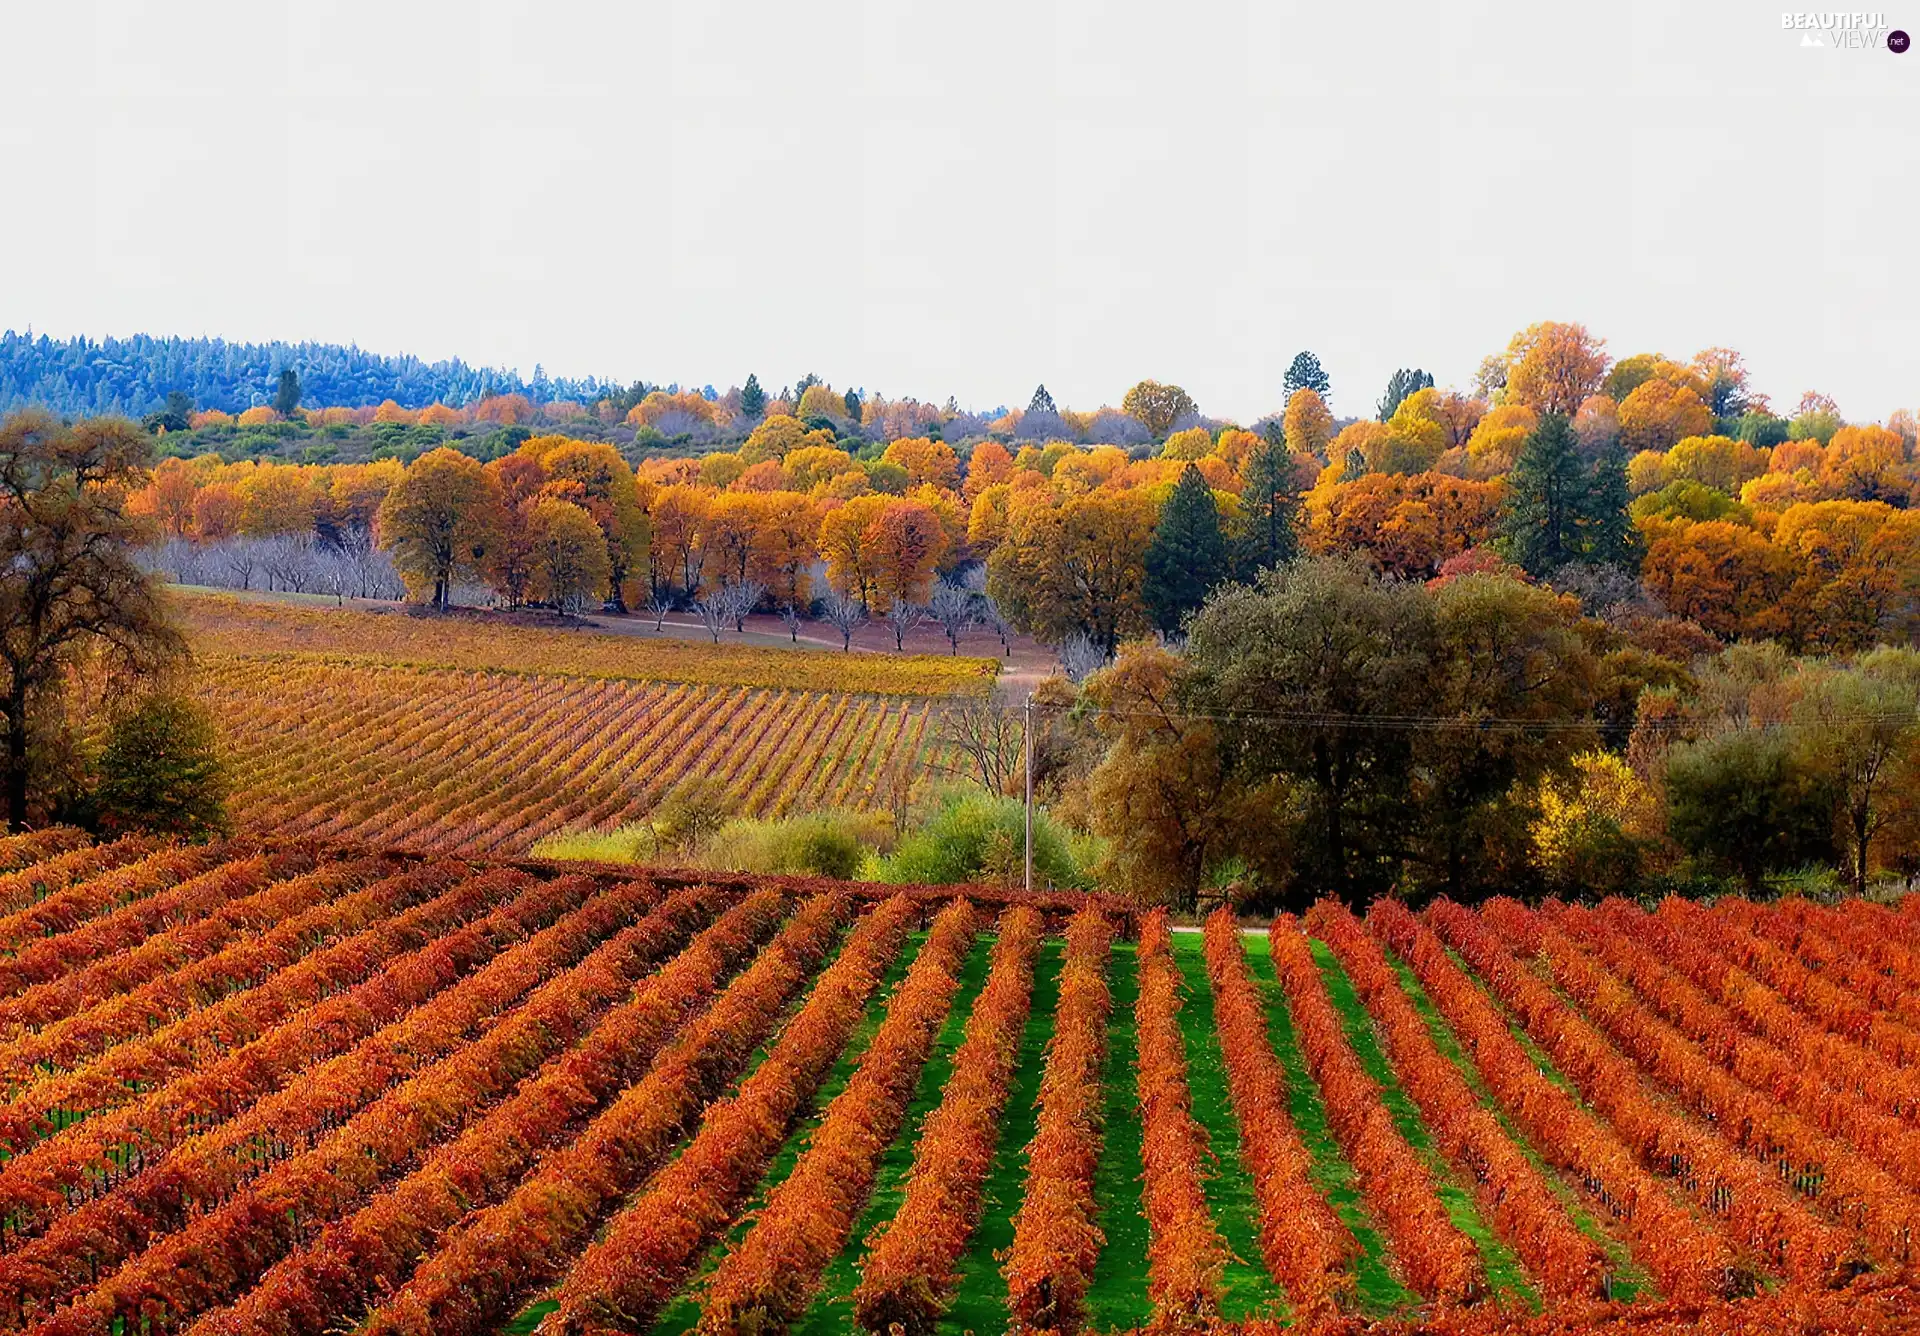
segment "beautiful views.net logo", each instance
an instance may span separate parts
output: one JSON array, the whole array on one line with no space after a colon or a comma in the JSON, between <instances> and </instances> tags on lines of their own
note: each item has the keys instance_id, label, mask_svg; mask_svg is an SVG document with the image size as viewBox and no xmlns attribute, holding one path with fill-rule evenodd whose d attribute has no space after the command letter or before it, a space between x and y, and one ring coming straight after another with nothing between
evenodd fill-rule
<instances>
[{"instance_id":1,"label":"beautiful views.net logo","mask_svg":"<svg viewBox=\"0 0 1920 1336\"><path fill-rule=\"evenodd\" d=\"M1904 54L1911 44L1907 32L1891 28L1884 12L1783 12L1781 27L1785 30L1798 30L1801 34L1800 46L1810 48L1885 49L1896 54Z\"/></svg>"}]
</instances>

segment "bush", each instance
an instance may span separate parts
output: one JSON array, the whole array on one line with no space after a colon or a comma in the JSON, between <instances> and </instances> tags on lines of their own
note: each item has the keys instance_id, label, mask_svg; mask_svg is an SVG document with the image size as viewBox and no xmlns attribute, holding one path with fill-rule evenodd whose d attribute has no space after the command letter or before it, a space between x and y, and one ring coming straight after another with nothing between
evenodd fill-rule
<instances>
[{"instance_id":1,"label":"bush","mask_svg":"<svg viewBox=\"0 0 1920 1336\"><path fill-rule=\"evenodd\" d=\"M712 869L759 874L817 875L843 880L858 877L870 858L891 844L891 821L886 815L825 812L774 820L738 819L725 822L709 835L691 860L695 865ZM531 852L538 858L611 862L647 862L661 856L672 846L657 836L654 824L638 823L603 832L580 831L554 835L540 841Z\"/></svg>"},{"instance_id":2,"label":"bush","mask_svg":"<svg viewBox=\"0 0 1920 1336\"><path fill-rule=\"evenodd\" d=\"M816 875L840 879L856 878L874 850L891 843L891 823L884 814L857 814L825 812L774 820L738 820L728 823L710 840L699 861L706 867L742 872Z\"/></svg>"},{"instance_id":3,"label":"bush","mask_svg":"<svg viewBox=\"0 0 1920 1336\"><path fill-rule=\"evenodd\" d=\"M725 825L735 806L733 798L723 783L715 777L696 773L684 777L668 791L652 811L649 821L657 844L662 848L697 849Z\"/></svg>"},{"instance_id":4,"label":"bush","mask_svg":"<svg viewBox=\"0 0 1920 1336\"><path fill-rule=\"evenodd\" d=\"M224 805L227 787L211 715L203 705L183 696L161 693L148 696L113 720L100 760L94 799L97 823L110 834L141 830L196 840L224 833L230 828Z\"/></svg>"},{"instance_id":5,"label":"bush","mask_svg":"<svg viewBox=\"0 0 1920 1336\"><path fill-rule=\"evenodd\" d=\"M1021 881L1024 868L1024 809L1020 800L971 792L948 797L920 829L904 836L893 854L879 861L876 879L890 883L952 884L984 881L1013 886ZM1071 851L1068 839L1044 811L1036 811L1034 825L1034 878L1037 886L1085 888L1090 881Z\"/></svg>"}]
</instances>

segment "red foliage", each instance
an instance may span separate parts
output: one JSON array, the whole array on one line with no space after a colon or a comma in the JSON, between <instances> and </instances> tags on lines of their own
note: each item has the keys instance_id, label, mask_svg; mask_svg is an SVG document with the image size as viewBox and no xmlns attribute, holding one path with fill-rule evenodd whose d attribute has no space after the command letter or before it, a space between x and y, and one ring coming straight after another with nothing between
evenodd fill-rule
<instances>
[{"instance_id":1,"label":"red foliage","mask_svg":"<svg viewBox=\"0 0 1920 1336\"><path fill-rule=\"evenodd\" d=\"M122 1044L79 1071L35 1084L0 1113L0 1134L22 1150L0 1168L0 1217L12 1215L16 1232L38 1234L54 1216L74 1203L110 1192L164 1149L241 1113L318 1060L336 1055L441 990L525 930L514 921L571 908L521 873L497 872L468 880L434 901L383 923L280 974L262 987L142 1040ZM51 1132L60 1110L106 1111ZM461 925L519 894L519 912L488 914L470 928ZM558 892L578 903L592 883L578 881Z\"/></svg>"},{"instance_id":2,"label":"red foliage","mask_svg":"<svg viewBox=\"0 0 1920 1336\"><path fill-rule=\"evenodd\" d=\"M1138 951L1139 989L1136 1007L1138 1043L1138 1097L1142 1127L1142 1155L1145 1174L1142 1206L1150 1227L1148 1286L1157 1326L1178 1331L1208 1322L1218 1316L1222 1279L1230 1253L1209 1212L1203 1185L1203 1167L1210 1153L1206 1132L1192 1116L1183 1037L1178 1023L1180 973L1173 959L1165 911L1154 911L1141 924Z\"/></svg>"},{"instance_id":3,"label":"red foliage","mask_svg":"<svg viewBox=\"0 0 1920 1336\"><path fill-rule=\"evenodd\" d=\"M1402 1084L1421 1112L1423 1122L1462 1180L1472 1185L1486 1217L1518 1255L1545 1294L1555 1300L1602 1298L1605 1260L1598 1247L1581 1233L1537 1169L1480 1102L1458 1067L1437 1048L1430 1032L1380 948L1345 907L1333 901L1321 901L1309 914L1307 924L1331 947L1379 1027Z\"/></svg>"},{"instance_id":4,"label":"red foliage","mask_svg":"<svg viewBox=\"0 0 1920 1336\"><path fill-rule=\"evenodd\" d=\"M1418 1293L1444 1303L1466 1303L1486 1292L1486 1280L1474 1243L1454 1225L1438 1195L1431 1172L1400 1133L1382 1099L1382 1093L1350 1045L1308 941L1291 916L1283 915L1269 929L1269 945L1276 971L1285 990L1302 1052L1320 1090L1330 1123L1347 1158L1359 1175L1373 1214L1388 1235L1407 1283Z\"/></svg>"},{"instance_id":5,"label":"red foliage","mask_svg":"<svg viewBox=\"0 0 1920 1336\"><path fill-rule=\"evenodd\" d=\"M240 1303L209 1316L193 1329L199 1336L245 1332L316 1336L335 1327L343 1313L359 1317L371 1303L405 1281L446 1231L473 1210L500 1201L548 1148L558 1145L646 1069L663 1047L707 1007L730 974L754 954L785 912L785 898L768 890L740 902L627 996L624 983L606 979L622 1002L600 1016L586 1035L454 1139L431 1153L420 1167L347 1219L327 1227L316 1241L277 1264ZM591 1004L603 996L590 962L560 982ZM662 908L650 920L681 911ZM654 926L645 919L639 927L651 934ZM711 892L681 892L700 899Z\"/></svg>"},{"instance_id":6,"label":"red foliage","mask_svg":"<svg viewBox=\"0 0 1920 1336\"><path fill-rule=\"evenodd\" d=\"M715 1270L706 1290L699 1330L706 1336L728 1336L744 1330L774 1330L799 1318L817 1287L821 1273L846 1242L871 1188L881 1157L903 1122L915 1085L950 1008L960 968L978 931L979 914L967 900L957 899L943 911L846 1088L833 1100L792 1174L775 1189L755 1225Z\"/></svg>"},{"instance_id":7,"label":"red foliage","mask_svg":"<svg viewBox=\"0 0 1920 1336\"><path fill-rule=\"evenodd\" d=\"M1448 954L1438 937L1398 902L1382 900L1369 911L1369 928L1411 965L1425 991L1445 1017L1500 1104L1548 1160L1566 1171L1567 1177L1625 1233L1635 1255L1669 1297L1697 1299L1721 1296L1745 1282L1728 1242L1671 1199L1614 1133L1539 1069L1509 1029L1506 1018Z\"/></svg>"},{"instance_id":8,"label":"red foliage","mask_svg":"<svg viewBox=\"0 0 1920 1336\"><path fill-rule=\"evenodd\" d=\"M810 991L805 1007L782 1031L779 1042L734 1098L714 1102L690 1146L612 1221L603 1240L588 1249L574 1265L558 1295L559 1311L547 1320L551 1330L573 1332L589 1325L643 1332L690 1274L713 1239L734 1217L795 1122L809 1106L854 1031L870 997L899 953L916 910L908 896L898 896L877 907Z\"/></svg>"},{"instance_id":9,"label":"red foliage","mask_svg":"<svg viewBox=\"0 0 1920 1336\"><path fill-rule=\"evenodd\" d=\"M1271 1275L1286 1287L1290 1308L1298 1321L1327 1315L1352 1304L1355 1282L1352 1265L1361 1250L1355 1239L1311 1181L1311 1158L1288 1112L1286 1076L1268 1035L1265 1009L1247 968L1241 932L1232 913L1223 907L1206 922L1206 957L1215 1006L1215 1014L1243 1155L1258 1199L1261 1252Z\"/></svg>"},{"instance_id":10,"label":"red foliage","mask_svg":"<svg viewBox=\"0 0 1920 1336\"><path fill-rule=\"evenodd\" d=\"M395 1168L446 1136L516 1083L631 986L648 964L680 942L718 908L718 895L683 892L655 916L632 922L660 899L653 885L639 881L610 889L513 948L358 1048L314 1070L218 1132L193 1139L118 1192L60 1223L28 1251L51 1252L65 1233L85 1242L90 1265L106 1265L142 1245L147 1250L50 1324L63 1332L105 1331L113 1320L164 1307L170 1324L232 1298L320 1224L353 1205ZM55 1254L32 1258L43 1277L60 1267ZM78 1259L66 1263L70 1283L82 1280Z\"/></svg>"},{"instance_id":11,"label":"red foliage","mask_svg":"<svg viewBox=\"0 0 1920 1336\"><path fill-rule=\"evenodd\" d=\"M1085 1296L1105 1238L1096 1221L1093 1185L1102 1143L1102 1081L1111 998L1104 974L1113 938L1113 925L1098 908L1089 905L1069 923L1053 1032L1041 1085L1038 1129L1028 1147L1025 1191L1016 1217L1013 1245L1004 1265L1011 1313L1031 1331L1076 1332L1085 1318Z\"/></svg>"},{"instance_id":12,"label":"red foliage","mask_svg":"<svg viewBox=\"0 0 1920 1336\"><path fill-rule=\"evenodd\" d=\"M1648 1165L1669 1166L1708 1212L1724 1220L1729 1231L1766 1266L1783 1270L1800 1283L1819 1284L1848 1273L1859 1259L1848 1233L1824 1223L1781 1182L1774 1169L1743 1157L1714 1132L1690 1123L1648 1092L1635 1065L1617 1052L1594 1026L1577 1015L1546 982L1521 966L1481 917L1444 900L1428 912L1440 933L1483 977L1555 1063Z\"/></svg>"},{"instance_id":13,"label":"red foliage","mask_svg":"<svg viewBox=\"0 0 1920 1336\"><path fill-rule=\"evenodd\" d=\"M408 1284L372 1314L363 1327L368 1336L479 1336L506 1320L535 1289L558 1278L607 1212L660 1165L709 1101L736 1078L831 949L851 908L845 896L825 896L810 902L766 951L663 1051L643 1080L631 1085L572 1142L554 1152L501 1203L474 1215L423 1264Z\"/></svg>"},{"instance_id":14,"label":"red foliage","mask_svg":"<svg viewBox=\"0 0 1920 1336\"><path fill-rule=\"evenodd\" d=\"M939 1106L922 1126L904 1198L894 1217L870 1238L854 1300L856 1321L877 1334L903 1329L907 1336L931 1336L945 1310L959 1260L980 1217L982 1187L998 1148L1000 1125L1031 1006L1034 961L1044 928L1040 914L1030 908L1015 908L1002 917L990 976L972 1011Z\"/></svg>"}]
</instances>

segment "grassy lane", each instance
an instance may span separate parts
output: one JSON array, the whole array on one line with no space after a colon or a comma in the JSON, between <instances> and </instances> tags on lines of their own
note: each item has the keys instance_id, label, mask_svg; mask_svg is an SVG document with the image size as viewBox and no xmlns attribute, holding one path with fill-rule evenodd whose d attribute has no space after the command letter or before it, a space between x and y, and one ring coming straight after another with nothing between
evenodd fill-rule
<instances>
[{"instance_id":1,"label":"grassy lane","mask_svg":"<svg viewBox=\"0 0 1920 1336\"><path fill-rule=\"evenodd\" d=\"M1105 1242L1088 1292L1089 1326L1098 1329L1128 1329L1146 1324L1152 1314L1147 1292L1148 1229L1141 1203L1143 1168L1141 1153L1142 1132L1136 1102L1137 1045L1134 1009L1138 994L1136 948L1132 942L1115 942L1110 964L1111 1015L1105 1080L1106 1114L1102 1153L1095 1180L1095 1198Z\"/></svg>"},{"instance_id":2,"label":"grassy lane","mask_svg":"<svg viewBox=\"0 0 1920 1336\"><path fill-rule=\"evenodd\" d=\"M1252 1179L1240 1155L1237 1124L1214 1017L1214 1006L1206 966L1202 933L1172 933L1173 954L1185 982L1185 994L1179 1014L1188 1065L1188 1079L1194 1115L1206 1129L1215 1162L1205 1182L1207 1201L1215 1223L1234 1255L1223 1278L1222 1312L1230 1321L1275 1313L1278 1289L1265 1270L1259 1247L1258 1212Z\"/></svg>"},{"instance_id":3,"label":"grassy lane","mask_svg":"<svg viewBox=\"0 0 1920 1336\"><path fill-rule=\"evenodd\" d=\"M855 1330L851 1295L859 1280L858 1265L866 1250L866 1236L882 1222L891 1218L900 1205L921 1126L938 1105L952 1069L953 1058L964 1039L965 1025L990 971L990 955L996 936L982 933L962 967L952 1005L922 1072L900 1133L884 1153L869 1201L844 1247L824 1273L822 1287L803 1319L792 1330L800 1336L839 1336Z\"/></svg>"},{"instance_id":4,"label":"grassy lane","mask_svg":"<svg viewBox=\"0 0 1920 1336\"><path fill-rule=\"evenodd\" d=\"M1457 1067L1484 1108L1498 1121L1516 1147L1535 1165L1578 1229L1602 1248L1608 1259L1612 1297L1630 1302L1651 1289L1650 1279L1622 1241L1604 1228L1555 1168L1545 1161L1500 1107L1446 1021L1416 978L1411 967L1383 947L1383 953L1400 977L1401 983L1426 1026L1437 1048Z\"/></svg>"},{"instance_id":5,"label":"grassy lane","mask_svg":"<svg viewBox=\"0 0 1920 1336\"><path fill-rule=\"evenodd\" d=\"M996 1254L1012 1246L1015 1218L1025 1191L1026 1147L1036 1133L1046 1045L1052 1037L1059 998L1064 942L1057 937L1044 942L1035 964L1033 1001L1002 1121L996 1156L984 1185L982 1217L958 1266L960 1280L942 1331L987 1333L1004 1330L1008 1322L1007 1289Z\"/></svg>"},{"instance_id":6,"label":"grassy lane","mask_svg":"<svg viewBox=\"0 0 1920 1336\"><path fill-rule=\"evenodd\" d=\"M926 932L915 932L886 976L815 1101L814 1113L795 1129L772 1161L758 1190L747 1204L742 1219L724 1238L721 1245L710 1250L691 1289L668 1307L654 1327L655 1333L683 1333L693 1330L701 1310L691 1294L731 1246L746 1233L748 1219L764 1205L767 1195L792 1172L824 1109L846 1086L884 1017L886 1007L927 938Z\"/></svg>"},{"instance_id":7,"label":"grassy lane","mask_svg":"<svg viewBox=\"0 0 1920 1336\"><path fill-rule=\"evenodd\" d=\"M1425 1158L1435 1177L1437 1194L1457 1227L1476 1243L1492 1289L1510 1299L1519 1299L1537 1311L1541 1303L1514 1251L1498 1237L1482 1216L1471 1192L1460 1184L1424 1126L1417 1106L1401 1085L1379 1039L1370 1016L1329 946L1317 939L1309 939L1336 1012L1340 1014L1349 1041L1367 1072L1381 1088L1384 1103L1405 1140Z\"/></svg>"},{"instance_id":8,"label":"grassy lane","mask_svg":"<svg viewBox=\"0 0 1920 1336\"><path fill-rule=\"evenodd\" d=\"M1287 1075L1290 1115L1312 1157L1315 1182L1361 1245L1362 1253L1356 1264L1357 1293L1361 1308L1367 1315L1383 1315L1417 1304L1418 1298L1393 1275L1384 1239L1368 1213L1353 1170L1342 1155L1330 1127L1318 1091L1299 1048L1283 992L1278 983L1264 935L1245 937L1250 972L1267 999L1270 1037Z\"/></svg>"}]
</instances>

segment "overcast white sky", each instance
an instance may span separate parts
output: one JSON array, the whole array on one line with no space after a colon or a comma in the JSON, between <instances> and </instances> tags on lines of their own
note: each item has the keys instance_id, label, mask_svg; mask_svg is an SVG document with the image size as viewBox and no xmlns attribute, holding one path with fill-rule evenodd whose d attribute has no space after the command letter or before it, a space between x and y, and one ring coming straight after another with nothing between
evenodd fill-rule
<instances>
[{"instance_id":1,"label":"overcast white sky","mask_svg":"<svg viewBox=\"0 0 1920 1336\"><path fill-rule=\"evenodd\" d=\"M1281 373L1296 350L1312 347L1332 374L1336 411L1367 412L1393 367L1417 364L1458 385L1517 329L1539 318L1585 321L1615 354L1739 347L1777 408L1818 387L1857 420L1920 404L1920 53L1803 48L1772 5L1714 2L1100 3L1034 0L626 3L9 0L1 8L0 325L63 336L135 333L327 340L551 373L730 385L754 370L773 389L811 369L834 383L979 406L1024 402L1037 380L1075 408L1115 402L1141 376L1181 382L1208 413L1247 420L1279 405ZM1878 0L1893 27L1920 33L1920 0Z\"/></svg>"}]
</instances>

